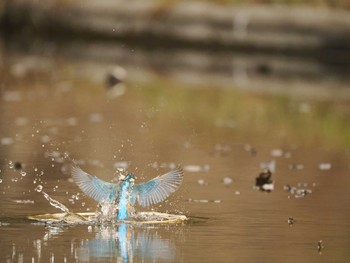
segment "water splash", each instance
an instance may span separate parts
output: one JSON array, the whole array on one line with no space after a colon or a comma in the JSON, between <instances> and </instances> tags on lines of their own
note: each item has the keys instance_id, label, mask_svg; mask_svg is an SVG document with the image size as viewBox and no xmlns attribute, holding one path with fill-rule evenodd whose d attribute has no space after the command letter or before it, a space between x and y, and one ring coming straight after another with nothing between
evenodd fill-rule
<instances>
[{"instance_id":1,"label":"water splash","mask_svg":"<svg viewBox=\"0 0 350 263\"><path fill-rule=\"evenodd\" d=\"M70 213L69 209L67 207L56 200L52 198L46 193L42 191L43 196L44 194L45 199L47 199L49 201L50 205L61 210L62 211L66 213Z\"/></svg>"},{"instance_id":2,"label":"water splash","mask_svg":"<svg viewBox=\"0 0 350 263\"><path fill-rule=\"evenodd\" d=\"M104 201L100 203L99 204L100 211L97 214L99 223L100 222L106 222L115 220L117 207L116 206L114 202L108 202Z\"/></svg>"},{"instance_id":3,"label":"water splash","mask_svg":"<svg viewBox=\"0 0 350 263\"><path fill-rule=\"evenodd\" d=\"M42 185L38 185L34 190L38 192L42 192L43 186Z\"/></svg>"}]
</instances>

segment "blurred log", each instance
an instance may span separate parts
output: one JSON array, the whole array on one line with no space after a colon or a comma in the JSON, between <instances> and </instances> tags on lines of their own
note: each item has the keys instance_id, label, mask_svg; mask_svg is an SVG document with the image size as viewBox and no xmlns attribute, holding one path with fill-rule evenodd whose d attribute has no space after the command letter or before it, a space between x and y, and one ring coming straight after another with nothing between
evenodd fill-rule
<instances>
[{"instance_id":1,"label":"blurred log","mask_svg":"<svg viewBox=\"0 0 350 263\"><path fill-rule=\"evenodd\" d=\"M24 0L9 0L0 10L2 32L5 36L6 49L27 50L35 54L41 54L49 50L69 58L76 57L102 65L117 63L127 69L133 79L142 78L149 73L165 75L187 83L226 87L237 87L265 93L283 93L322 98L331 97L346 99L350 97L348 86L350 75L350 17L349 12L338 10L331 10L270 7L226 7L195 3L184 3L169 5L160 5L156 2L104 0L49 1L31 2ZM98 72L98 66L93 72Z\"/></svg>"},{"instance_id":2,"label":"blurred log","mask_svg":"<svg viewBox=\"0 0 350 263\"><path fill-rule=\"evenodd\" d=\"M339 58L343 59L345 53L350 59L350 16L348 11L307 8L290 8L272 6L264 7L228 7L195 2L190 3L160 4L156 1L85 0L67 1L60 0L42 1L9 0L3 7L1 23L3 30L8 34L17 34L22 27L34 33L56 35L72 35L93 38L116 39L141 43L142 45L172 47L194 47L202 49L283 52L299 54L306 56L321 56L331 60Z\"/></svg>"}]
</instances>

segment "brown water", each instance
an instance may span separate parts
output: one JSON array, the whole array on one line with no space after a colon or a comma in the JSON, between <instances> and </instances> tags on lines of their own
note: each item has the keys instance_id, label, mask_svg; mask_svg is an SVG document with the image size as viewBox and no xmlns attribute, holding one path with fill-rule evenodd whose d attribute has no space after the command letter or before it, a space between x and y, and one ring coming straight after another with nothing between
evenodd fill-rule
<instances>
[{"instance_id":1,"label":"brown water","mask_svg":"<svg viewBox=\"0 0 350 263\"><path fill-rule=\"evenodd\" d=\"M113 65L97 64L57 57L34 57L27 54L9 55L3 52L1 68L0 185L0 226L1 262L296 262L348 262L350 255L350 200L349 196L350 178L350 113L347 101L340 102L306 100L300 97L266 96L235 89L221 89L211 86L194 89L192 85L182 84L151 70L145 75L129 72L124 91L120 86L116 96L105 87L105 75ZM26 220L27 215L57 212L35 188L41 185L44 191L75 212L92 212L96 210L97 203L83 195L69 177L69 169L73 159L86 171L108 181L113 179L117 166L124 166L138 176L137 181L141 182L168 171L173 164L181 164L185 170L184 182L181 188L166 201L152 208L156 211L184 214L192 218L188 224L153 226L121 225L117 226L59 225L47 225ZM273 175L274 191L264 192L254 188L255 179L262 170L263 164L275 160ZM298 193L287 190L288 185L299 189ZM321 240L324 247L319 251L317 243ZM294 217L294 224L288 224L288 217Z\"/></svg>"}]
</instances>

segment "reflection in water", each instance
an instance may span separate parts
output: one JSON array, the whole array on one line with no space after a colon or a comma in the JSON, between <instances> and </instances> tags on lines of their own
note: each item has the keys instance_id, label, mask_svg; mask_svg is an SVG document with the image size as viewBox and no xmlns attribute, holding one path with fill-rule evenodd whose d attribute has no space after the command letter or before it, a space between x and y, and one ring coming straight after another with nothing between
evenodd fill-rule
<instances>
[{"instance_id":1,"label":"reflection in water","mask_svg":"<svg viewBox=\"0 0 350 263\"><path fill-rule=\"evenodd\" d=\"M136 258L137 261L144 260L164 260L171 261L175 259L174 245L167 240L161 238L155 230L156 229L150 228L137 227L124 223L116 227L112 225L102 226L96 227L97 231L95 238L85 241L78 250L78 256L83 262L87 261L91 258L99 259L112 258L117 259L122 262L133 262Z\"/></svg>"},{"instance_id":2,"label":"reflection in water","mask_svg":"<svg viewBox=\"0 0 350 263\"><path fill-rule=\"evenodd\" d=\"M123 223L119 225L110 224L98 225L79 225L71 226L59 224L48 225L36 224L28 224L28 221L24 225L20 224L13 227L13 224L5 225L0 225L1 234L0 241L11 239L10 243L3 243L1 262L34 262L38 263L55 262L140 262L148 261L175 262L179 257L177 250L176 242L183 233L183 228L179 226L172 227L166 226L149 226L127 224ZM18 228L19 232L13 233L14 228Z\"/></svg>"}]
</instances>

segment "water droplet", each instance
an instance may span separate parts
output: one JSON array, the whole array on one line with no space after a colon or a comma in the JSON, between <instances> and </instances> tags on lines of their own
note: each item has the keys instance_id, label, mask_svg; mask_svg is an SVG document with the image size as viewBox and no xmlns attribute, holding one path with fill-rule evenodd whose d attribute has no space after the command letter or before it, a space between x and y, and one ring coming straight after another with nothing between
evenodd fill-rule
<instances>
[{"instance_id":1,"label":"water droplet","mask_svg":"<svg viewBox=\"0 0 350 263\"><path fill-rule=\"evenodd\" d=\"M38 168L34 168L34 171L37 172L38 170Z\"/></svg>"},{"instance_id":2,"label":"water droplet","mask_svg":"<svg viewBox=\"0 0 350 263\"><path fill-rule=\"evenodd\" d=\"M35 191L40 192L42 191L43 187L42 185L38 185L35 189Z\"/></svg>"},{"instance_id":3,"label":"water droplet","mask_svg":"<svg viewBox=\"0 0 350 263\"><path fill-rule=\"evenodd\" d=\"M24 171L21 171L20 173L22 177L24 177L28 174Z\"/></svg>"},{"instance_id":4,"label":"water droplet","mask_svg":"<svg viewBox=\"0 0 350 263\"><path fill-rule=\"evenodd\" d=\"M9 161L9 168L12 168L10 169L14 168L14 165L12 161Z\"/></svg>"}]
</instances>

